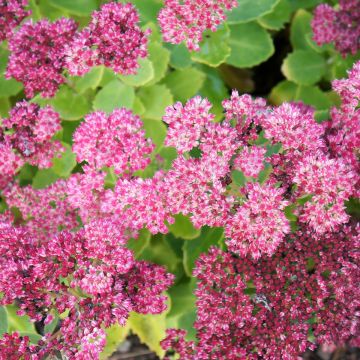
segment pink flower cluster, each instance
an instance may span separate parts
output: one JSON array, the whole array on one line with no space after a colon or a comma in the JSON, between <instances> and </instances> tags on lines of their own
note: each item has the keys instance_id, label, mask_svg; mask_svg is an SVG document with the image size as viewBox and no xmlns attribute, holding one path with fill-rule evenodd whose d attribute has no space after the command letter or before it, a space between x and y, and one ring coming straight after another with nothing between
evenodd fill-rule
<instances>
[{"instance_id":1,"label":"pink flower cluster","mask_svg":"<svg viewBox=\"0 0 360 360\"><path fill-rule=\"evenodd\" d=\"M26 228L27 232L40 241L45 242L50 237L65 229L73 229L78 226L77 215L75 211L71 209L68 203L68 187L66 181L60 180L44 189L35 189L31 186L21 187L17 184L12 184L4 190L3 194L6 198L6 201L9 208L17 208L22 215L23 227Z\"/></svg>"},{"instance_id":2,"label":"pink flower cluster","mask_svg":"<svg viewBox=\"0 0 360 360\"><path fill-rule=\"evenodd\" d=\"M0 3L0 42L11 37L13 33L13 29L17 27L21 22L24 18L30 15L30 11L25 10L25 8L28 4L28 0L1 0Z\"/></svg>"},{"instance_id":3,"label":"pink flower cluster","mask_svg":"<svg viewBox=\"0 0 360 360\"><path fill-rule=\"evenodd\" d=\"M52 97L56 92L60 84L65 83L65 78L62 73L65 62L65 56L64 51L65 47L72 39L76 32L77 26L73 20L62 18L52 23L45 19L35 23L30 20L23 24L20 28L11 38L9 42L9 49L11 53L8 64L6 76L9 78L13 77L18 81L23 83L25 87L25 93L28 98L33 97L39 91L43 97Z\"/></svg>"},{"instance_id":4,"label":"pink flower cluster","mask_svg":"<svg viewBox=\"0 0 360 360\"><path fill-rule=\"evenodd\" d=\"M124 247L127 238L123 233L124 229L110 221L101 220L92 222L76 233L62 231L57 235L49 236L46 242L39 242L35 236L29 233L23 228L16 228L5 222L0 223L0 289L2 293L1 304L9 304L15 301L19 304L20 310L19 314L27 314L35 321L46 324L52 321L52 314L68 314L62 321L60 330L54 334L46 333L37 345L35 359L39 359L46 355L54 355L56 350L60 350L68 357L81 359L98 358L105 344L105 333L102 326L108 327L116 323L125 324L130 311L157 314L165 310L165 296L161 293L171 285L173 276L166 273L164 268L141 261L135 261L132 252ZM8 347L19 352L26 344L26 339L22 340L22 346L15 334L10 342L7 336L0 344L1 354Z\"/></svg>"},{"instance_id":5,"label":"pink flower cluster","mask_svg":"<svg viewBox=\"0 0 360 360\"><path fill-rule=\"evenodd\" d=\"M279 245L284 239L285 235L290 232L290 228L289 223L285 216L283 211L288 202L283 199L283 189L277 189L269 184L262 186L258 184L249 183L244 190L246 200L243 205L238 208L234 216L230 217L226 226L226 237L229 239L227 243L229 250L242 256L246 255L249 253L256 259L260 257L264 253L270 256L274 253Z\"/></svg>"},{"instance_id":6,"label":"pink flower cluster","mask_svg":"<svg viewBox=\"0 0 360 360\"><path fill-rule=\"evenodd\" d=\"M245 176L250 177L258 177L259 173L264 169L264 156L266 152L265 148L254 146L250 147L245 147L242 151L236 158L234 161L234 168L242 171Z\"/></svg>"},{"instance_id":7,"label":"pink flower cluster","mask_svg":"<svg viewBox=\"0 0 360 360\"><path fill-rule=\"evenodd\" d=\"M189 50L200 50L199 44L202 40L203 32L208 29L215 32L217 28L226 18L226 11L229 11L238 5L237 0L165 0L165 7L159 12L158 21L162 31L164 41L176 44L185 42Z\"/></svg>"},{"instance_id":8,"label":"pink flower cluster","mask_svg":"<svg viewBox=\"0 0 360 360\"><path fill-rule=\"evenodd\" d=\"M98 65L104 65L123 75L134 74L139 66L138 63L138 58L143 58L147 56L147 39L149 31L143 32L138 25L139 17L135 7L130 3L125 4L113 2L102 6L100 11L95 11L92 16L89 26L85 28L77 34L73 41L67 49L66 54L67 67L71 75L82 75L90 70L91 67Z\"/></svg>"},{"instance_id":9,"label":"pink flower cluster","mask_svg":"<svg viewBox=\"0 0 360 360\"><path fill-rule=\"evenodd\" d=\"M9 118L3 119L0 131L0 147L2 150L0 153L0 169L4 179L0 179L0 188L3 188L24 163L28 163L41 168L47 168L52 166L52 159L64 150L59 141L53 141L52 138L61 128L59 115L49 106L41 108L36 104L23 101L16 104L16 106L10 111Z\"/></svg>"},{"instance_id":10,"label":"pink flower cluster","mask_svg":"<svg viewBox=\"0 0 360 360\"><path fill-rule=\"evenodd\" d=\"M50 97L54 96L59 86L65 82L64 69L68 69L70 75L82 75L89 71L92 66L101 65L111 68L116 72L126 75L135 73L139 66L138 59L147 56L147 39L150 31L142 31L138 25L139 19L137 11L133 5L113 2L102 6L100 10L93 13L90 24L81 31L77 31L77 24L72 19L62 18L51 23L46 18L34 23L30 20L23 24L17 32L10 37L9 44L10 56L6 74L7 78L13 78L24 84L26 97L31 98L39 91L43 97ZM22 11L18 1L8 1L3 11L0 2L0 15L8 20L6 24L2 24L2 17L0 21L0 36L4 36L26 16L28 12Z\"/></svg>"},{"instance_id":11,"label":"pink flower cluster","mask_svg":"<svg viewBox=\"0 0 360 360\"><path fill-rule=\"evenodd\" d=\"M114 110L110 115L100 111L87 115L84 122L79 126L74 135L74 144L73 149L77 156L79 162L86 161L96 169L100 169L104 167L113 167L116 174L131 174L138 170L144 169L150 162L149 156L155 148L150 139L145 139L145 132L142 127L142 123L139 117L135 115L129 110L123 108Z\"/></svg>"},{"instance_id":12,"label":"pink flower cluster","mask_svg":"<svg viewBox=\"0 0 360 360\"><path fill-rule=\"evenodd\" d=\"M5 337L0 346L12 346L14 353L29 349L40 358L59 350L70 358L96 358L106 342L104 328L116 323L124 324L130 311L141 313L161 313L165 308L164 291L172 284L173 276L162 267L136 260L125 244L145 227L152 233L166 233L176 214L189 216L195 227L210 226L225 227L225 251L213 249L199 260L195 272L199 280L196 324L198 343L186 342L183 331L171 330L163 345L178 352L183 359L222 359L246 358L292 359L312 345L308 337L312 334L318 342L358 344L359 322L358 257L355 250L359 245L358 229L346 213L345 202L359 193L359 135L360 62L344 80L335 81L333 85L343 101L341 106L331 111L331 119L321 124L316 123L313 109L300 103L284 104L278 107L267 106L264 100L233 92L231 98L223 102L225 120L215 124L210 102L197 96L185 103L167 107L164 120L169 129L164 143L175 148L178 155L167 168L154 160L154 146L146 137L139 117L124 108L115 110L110 114L95 112L88 115L74 133L73 149L79 163L75 173L45 189L37 190L17 185L5 176L3 196L10 209L0 219L0 288L2 304L17 303L22 313L43 324L50 322L54 313L62 316L58 332L44 335L34 349L15 334ZM6 171L17 166L18 159L40 166L48 166L57 146L50 139L59 128L59 118L51 108L40 109L37 105L22 102L14 108L0 133L0 144L4 149L0 165ZM13 224L11 210L15 208L19 210ZM154 172L142 171L150 164Z\"/></svg>"},{"instance_id":13,"label":"pink flower cluster","mask_svg":"<svg viewBox=\"0 0 360 360\"><path fill-rule=\"evenodd\" d=\"M360 291L357 285L357 279L360 274L360 269L356 252L349 249L356 249L359 245L359 229L354 226L345 226L339 233L327 235L315 242L310 235L304 235L302 231L291 236L291 241L281 244L271 258L262 258L258 261L244 257L238 258L229 253L213 248L198 260L194 273L198 280L197 293L197 316L194 326L197 331L197 343L185 341L185 331L170 329L167 337L162 343L163 349L176 351L182 360L219 359L234 359L245 358L255 360L259 358L292 360L309 348L314 348L315 344L309 340L309 335L313 334L319 343L349 343L355 346L359 346L360 323L358 317L358 311Z\"/></svg>"},{"instance_id":14,"label":"pink flower cluster","mask_svg":"<svg viewBox=\"0 0 360 360\"><path fill-rule=\"evenodd\" d=\"M313 38L319 45L330 43L334 43L336 49L344 56L350 53L354 55L360 48L359 37L360 39L360 8L358 0L339 0L339 9L335 9L327 4L321 4L315 9L314 16L312 23L312 27L314 35Z\"/></svg>"}]
</instances>

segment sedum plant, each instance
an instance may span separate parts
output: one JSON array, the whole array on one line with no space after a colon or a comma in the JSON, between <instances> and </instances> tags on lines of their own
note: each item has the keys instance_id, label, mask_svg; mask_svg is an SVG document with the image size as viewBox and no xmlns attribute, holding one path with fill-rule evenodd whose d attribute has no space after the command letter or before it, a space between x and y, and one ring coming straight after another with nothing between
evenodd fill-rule
<instances>
[{"instance_id":1,"label":"sedum plant","mask_svg":"<svg viewBox=\"0 0 360 360\"><path fill-rule=\"evenodd\" d=\"M0 359L107 359L130 332L136 334L158 357L169 359L293 359L320 346L359 346L359 206L360 91L359 28L357 1L277 0L248 1L138 0L128 1L0 0L0 115Z\"/></svg>"}]
</instances>

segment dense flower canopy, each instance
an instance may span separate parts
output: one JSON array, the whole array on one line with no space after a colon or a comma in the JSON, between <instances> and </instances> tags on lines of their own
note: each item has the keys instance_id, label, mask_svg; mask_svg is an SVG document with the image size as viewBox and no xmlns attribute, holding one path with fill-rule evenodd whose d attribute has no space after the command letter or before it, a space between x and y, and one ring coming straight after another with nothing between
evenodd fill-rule
<instances>
[{"instance_id":1,"label":"dense flower canopy","mask_svg":"<svg viewBox=\"0 0 360 360\"><path fill-rule=\"evenodd\" d=\"M356 0L341 0L336 8L322 3L313 16L299 8L285 37L311 72L312 64L323 74L317 87L315 78L291 76L274 87L267 99L244 94L243 82L259 82L258 73L237 63L248 55L255 58L269 44L279 25L283 2L271 5L261 1L241 14L244 20L229 19L221 45L216 35L202 44L206 30L216 31L228 13L240 3L234 0L166 0L162 9L159 1L107 2L97 8L91 1L80 8L68 2L0 1L0 38L2 46L0 89L9 96L0 98L0 359L33 360L56 358L87 360L110 355L121 333L135 332L162 356L187 360L230 359L293 359L320 344L360 346L359 232L360 156L360 60L345 74L356 54L345 59L338 55L355 54L359 47L359 11ZM305 32L309 30L311 20L317 45L333 42L335 47L318 47ZM286 59L282 71L286 77L299 69ZM237 29L251 29L247 37L237 37ZM268 39L252 45L252 36ZM23 332L22 321L34 332ZM226 52L219 68L216 60ZM256 85L255 94L266 93ZM51 8L50 22L44 15ZM188 49L175 45L184 42ZM155 319L156 329L149 328ZM146 339L149 333L158 337Z\"/></svg>"}]
</instances>

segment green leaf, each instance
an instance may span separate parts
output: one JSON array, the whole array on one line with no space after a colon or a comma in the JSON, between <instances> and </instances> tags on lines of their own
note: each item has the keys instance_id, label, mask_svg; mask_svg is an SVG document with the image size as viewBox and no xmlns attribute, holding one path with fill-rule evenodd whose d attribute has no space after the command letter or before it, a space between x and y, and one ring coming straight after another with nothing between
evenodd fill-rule
<instances>
[{"instance_id":1,"label":"green leaf","mask_svg":"<svg viewBox=\"0 0 360 360\"><path fill-rule=\"evenodd\" d=\"M146 229L142 229L139 234L139 236L135 239L130 239L127 243L127 247L134 252L135 257L138 258L139 256L143 251L149 244L150 243L151 233Z\"/></svg>"},{"instance_id":2,"label":"green leaf","mask_svg":"<svg viewBox=\"0 0 360 360\"><path fill-rule=\"evenodd\" d=\"M194 327L194 323L196 319L196 309L194 306L193 310L186 313L181 316L178 320L178 327L187 331L186 337L186 340L191 341L196 341L196 330Z\"/></svg>"},{"instance_id":3,"label":"green leaf","mask_svg":"<svg viewBox=\"0 0 360 360\"><path fill-rule=\"evenodd\" d=\"M169 272L176 273L178 270L178 265L182 263L180 259L175 252L167 242L164 235L160 234L156 235L152 236L151 240L150 245L146 247L143 251L141 255L141 259L154 263L165 266Z\"/></svg>"},{"instance_id":4,"label":"green leaf","mask_svg":"<svg viewBox=\"0 0 360 360\"><path fill-rule=\"evenodd\" d=\"M45 188L52 184L57 180L59 179L59 177L51 168L49 169L42 169L38 170L33 179L32 184L35 189L40 189Z\"/></svg>"},{"instance_id":5,"label":"green leaf","mask_svg":"<svg viewBox=\"0 0 360 360\"><path fill-rule=\"evenodd\" d=\"M310 85L314 84L319 81L324 74L326 69L326 62L322 56L314 52L303 50L297 50L288 55L285 59L282 65L281 69L286 78L300 85Z\"/></svg>"},{"instance_id":6,"label":"green leaf","mask_svg":"<svg viewBox=\"0 0 360 360\"><path fill-rule=\"evenodd\" d=\"M106 85L99 91L95 97L93 104L93 108L96 110L102 110L111 113L114 109L124 107L131 109L134 103L135 97L135 93L133 87L124 84L119 80L117 79L110 82Z\"/></svg>"},{"instance_id":7,"label":"green leaf","mask_svg":"<svg viewBox=\"0 0 360 360\"><path fill-rule=\"evenodd\" d=\"M88 113L91 109L90 103L88 101L84 96L77 94L68 87L63 85L59 90L54 98L50 102L53 106L56 111L59 112L61 119L72 121L81 119L84 115Z\"/></svg>"},{"instance_id":8,"label":"green leaf","mask_svg":"<svg viewBox=\"0 0 360 360\"><path fill-rule=\"evenodd\" d=\"M191 240L196 238L200 235L201 231L200 229L196 229L193 225L189 218L181 214L176 214L178 215L174 215L175 220L174 224L169 225L169 229L175 237L182 238L182 239Z\"/></svg>"},{"instance_id":9,"label":"green leaf","mask_svg":"<svg viewBox=\"0 0 360 360\"><path fill-rule=\"evenodd\" d=\"M289 0L293 11L294 11L300 8L309 8L313 7L322 2L324 1L322 0Z\"/></svg>"},{"instance_id":10,"label":"green leaf","mask_svg":"<svg viewBox=\"0 0 360 360\"><path fill-rule=\"evenodd\" d=\"M0 117L7 117L9 112L11 108L11 106L10 102L8 98L4 97L5 98L0 98Z\"/></svg>"},{"instance_id":11,"label":"green leaf","mask_svg":"<svg viewBox=\"0 0 360 360\"><path fill-rule=\"evenodd\" d=\"M165 352L160 345L160 341L165 338L166 322L166 314L165 312L159 315L151 315L153 314L144 315L135 313L131 313L131 314L128 320L129 325L132 331L137 334L141 342L144 343L161 358L164 356Z\"/></svg>"},{"instance_id":12,"label":"green leaf","mask_svg":"<svg viewBox=\"0 0 360 360\"><path fill-rule=\"evenodd\" d=\"M148 48L149 54L149 58L152 63L154 71L154 75L152 80L146 84L148 85L153 85L161 80L165 75L168 68L170 57L170 51L162 46L159 42L151 42Z\"/></svg>"},{"instance_id":13,"label":"green leaf","mask_svg":"<svg viewBox=\"0 0 360 360\"><path fill-rule=\"evenodd\" d=\"M125 75L119 75L119 79L121 79L123 83L127 85L136 87L145 85L146 84L150 82L154 77L154 70L152 62L147 58L143 59L139 59L139 63L140 67L138 69L136 74L124 76Z\"/></svg>"},{"instance_id":14,"label":"green leaf","mask_svg":"<svg viewBox=\"0 0 360 360\"><path fill-rule=\"evenodd\" d=\"M355 55L347 55L346 59L345 57L344 59L341 54L336 53L335 57L331 59L328 59L332 61L330 72L330 76L329 81L331 81L335 79L345 78L348 76L347 73L360 58L360 52L359 52Z\"/></svg>"},{"instance_id":15,"label":"green leaf","mask_svg":"<svg viewBox=\"0 0 360 360\"><path fill-rule=\"evenodd\" d=\"M162 4L157 0L130 0L130 1L130 2L134 4L138 10L140 15L140 18L143 23L150 22L150 21L156 23L158 14L162 6ZM127 3L129 0L121 0L121 2L123 2Z\"/></svg>"},{"instance_id":16,"label":"green leaf","mask_svg":"<svg viewBox=\"0 0 360 360\"><path fill-rule=\"evenodd\" d=\"M76 159L76 155L72 152L71 147L71 146L65 143L61 144L66 148L65 152L62 154L60 158L57 158L57 157L53 159L53 164L52 169L57 176L61 177L66 178L70 176L71 172L77 164Z\"/></svg>"},{"instance_id":17,"label":"green leaf","mask_svg":"<svg viewBox=\"0 0 360 360\"><path fill-rule=\"evenodd\" d=\"M191 311L195 308L195 304L196 298L194 293L196 286L196 282L195 278L192 278L187 281L179 283L171 287L168 292L171 299L171 309L166 317L175 317Z\"/></svg>"},{"instance_id":18,"label":"green leaf","mask_svg":"<svg viewBox=\"0 0 360 360\"><path fill-rule=\"evenodd\" d=\"M0 78L0 93L2 97L8 97L13 96L17 94L21 91L23 87L21 83L13 79L6 80L2 75Z\"/></svg>"},{"instance_id":19,"label":"green leaf","mask_svg":"<svg viewBox=\"0 0 360 360\"><path fill-rule=\"evenodd\" d=\"M229 44L231 48L231 54L226 62L231 65L242 68L247 67L251 67L259 64L269 58L274 52L274 46L271 37L265 29L255 22L235 25L230 26L231 35L230 36Z\"/></svg>"},{"instance_id":20,"label":"green leaf","mask_svg":"<svg viewBox=\"0 0 360 360\"><path fill-rule=\"evenodd\" d=\"M278 30L284 27L284 24L290 20L291 12L291 6L289 0L280 0L273 9L272 12L265 15L258 19L259 23L264 27L268 29L274 30Z\"/></svg>"},{"instance_id":21,"label":"green leaf","mask_svg":"<svg viewBox=\"0 0 360 360\"><path fill-rule=\"evenodd\" d=\"M223 228L215 228L203 227L200 236L194 240L185 242L183 250L184 252L183 263L186 274L191 277L194 266L196 261L201 254L207 252L211 245L219 245L219 244L223 237Z\"/></svg>"},{"instance_id":22,"label":"green leaf","mask_svg":"<svg viewBox=\"0 0 360 360\"><path fill-rule=\"evenodd\" d=\"M39 12L41 18L46 18L51 21L54 21L63 16L68 14L62 9L60 9L52 5L51 4L48 0L32 0L32 3L36 3L37 8L36 11L36 17L39 17Z\"/></svg>"},{"instance_id":23,"label":"green leaf","mask_svg":"<svg viewBox=\"0 0 360 360\"><path fill-rule=\"evenodd\" d=\"M163 85L155 85L147 87L141 88L138 93L139 98L145 107L145 111L143 115L144 118L159 120L163 117L166 107L173 104L173 97L170 91L166 86L162 84Z\"/></svg>"},{"instance_id":24,"label":"green leaf","mask_svg":"<svg viewBox=\"0 0 360 360\"><path fill-rule=\"evenodd\" d=\"M85 92L87 89L91 89L95 90L100 84L104 71L104 67L102 66L98 66L93 68L87 73L85 75L81 77L77 77L74 79L75 83L75 88L77 92L81 94Z\"/></svg>"},{"instance_id":25,"label":"green leaf","mask_svg":"<svg viewBox=\"0 0 360 360\"><path fill-rule=\"evenodd\" d=\"M211 68L202 65L202 71L206 73L206 78L204 82L202 87L199 92L200 95L207 98L212 104L211 112L215 114L216 116L215 120L218 121L223 118L223 112L222 101L228 97L228 90L220 76L217 69Z\"/></svg>"},{"instance_id":26,"label":"green leaf","mask_svg":"<svg viewBox=\"0 0 360 360\"><path fill-rule=\"evenodd\" d=\"M8 323L8 331L11 332L18 331L20 332L35 333L34 323L32 322L28 316L20 316L16 314L16 313L18 309L15 305L7 305L6 307Z\"/></svg>"},{"instance_id":27,"label":"green leaf","mask_svg":"<svg viewBox=\"0 0 360 360\"><path fill-rule=\"evenodd\" d=\"M184 69L190 66L192 62L191 59L190 54L188 50L184 44L173 45L173 44L166 43L165 45L171 52L170 60L170 64L173 68L178 69Z\"/></svg>"},{"instance_id":28,"label":"green leaf","mask_svg":"<svg viewBox=\"0 0 360 360\"><path fill-rule=\"evenodd\" d=\"M30 343L35 344L37 344L42 338L42 336L35 332L19 332L19 335L23 337L27 336L29 339Z\"/></svg>"},{"instance_id":29,"label":"green leaf","mask_svg":"<svg viewBox=\"0 0 360 360\"><path fill-rule=\"evenodd\" d=\"M44 328L45 333L49 333L52 334L56 328L59 322L59 317L56 315L55 315L53 320L48 324L45 325Z\"/></svg>"},{"instance_id":30,"label":"green leaf","mask_svg":"<svg viewBox=\"0 0 360 360\"><path fill-rule=\"evenodd\" d=\"M8 332L8 317L7 312L5 307L1 306L0 307L0 339L3 334Z\"/></svg>"},{"instance_id":31,"label":"green leaf","mask_svg":"<svg viewBox=\"0 0 360 360\"><path fill-rule=\"evenodd\" d=\"M216 67L225 62L228 57L230 56L231 50L228 44L228 40L230 34L228 26L225 24L219 27L215 33L209 30L204 33L204 39L200 45L200 51L192 52L191 59L198 62L214 67Z\"/></svg>"},{"instance_id":32,"label":"green leaf","mask_svg":"<svg viewBox=\"0 0 360 360\"><path fill-rule=\"evenodd\" d=\"M205 74L202 72L194 68L189 68L182 70L176 70L171 72L164 78L163 82L171 91L176 101L180 101L185 102L190 98L197 94L202 86L205 79Z\"/></svg>"},{"instance_id":33,"label":"green leaf","mask_svg":"<svg viewBox=\"0 0 360 360\"><path fill-rule=\"evenodd\" d=\"M228 12L228 18L227 23L232 24L245 23L258 18L266 14L271 12L274 7L280 0L238 0L238 6L234 9Z\"/></svg>"},{"instance_id":34,"label":"green leaf","mask_svg":"<svg viewBox=\"0 0 360 360\"><path fill-rule=\"evenodd\" d=\"M318 86L300 86L292 82L286 80L281 82L273 88L269 96L270 102L275 105L279 105L284 102L297 101L303 101L305 104L313 106L319 110L327 109L331 106L331 102L325 93L320 90Z\"/></svg>"},{"instance_id":35,"label":"green leaf","mask_svg":"<svg viewBox=\"0 0 360 360\"><path fill-rule=\"evenodd\" d=\"M138 115L143 115L146 109L145 108L143 104L140 99L136 96L134 100L133 108L133 112Z\"/></svg>"},{"instance_id":36,"label":"green leaf","mask_svg":"<svg viewBox=\"0 0 360 360\"><path fill-rule=\"evenodd\" d=\"M317 48L317 45L311 40L312 36L312 30L311 26L312 14L302 9L299 9L296 13L292 20L290 32L290 41L294 49L310 50L313 51Z\"/></svg>"},{"instance_id":37,"label":"green leaf","mask_svg":"<svg viewBox=\"0 0 360 360\"><path fill-rule=\"evenodd\" d=\"M143 120L144 128L146 133L146 137L150 138L157 147L157 150L161 148L164 142L166 136L167 130L166 126L163 122L156 120L149 119L145 119Z\"/></svg>"},{"instance_id":38,"label":"green leaf","mask_svg":"<svg viewBox=\"0 0 360 360\"><path fill-rule=\"evenodd\" d=\"M71 0L48 0L51 5L59 9L72 14L80 16L86 16L91 14L97 8L97 4L96 0L75 0L77 1Z\"/></svg>"},{"instance_id":39,"label":"green leaf","mask_svg":"<svg viewBox=\"0 0 360 360\"><path fill-rule=\"evenodd\" d=\"M238 170L234 170L233 172L232 170L232 179L237 186L242 187L245 185L248 180L247 179L247 178L242 171Z\"/></svg>"},{"instance_id":40,"label":"green leaf","mask_svg":"<svg viewBox=\"0 0 360 360\"><path fill-rule=\"evenodd\" d=\"M105 329L106 335L106 345L100 355L100 359L103 360L109 359L111 355L115 352L117 348L126 338L129 333L130 329L128 321L125 326L118 325L120 324L115 324L110 327Z\"/></svg>"}]
</instances>

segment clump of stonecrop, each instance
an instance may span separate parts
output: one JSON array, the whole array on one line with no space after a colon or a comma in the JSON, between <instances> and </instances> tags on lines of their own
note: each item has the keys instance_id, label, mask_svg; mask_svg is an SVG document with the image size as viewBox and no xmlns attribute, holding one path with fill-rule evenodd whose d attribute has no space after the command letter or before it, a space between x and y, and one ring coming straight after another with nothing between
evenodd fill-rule
<instances>
[{"instance_id":1,"label":"clump of stonecrop","mask_svg":"<svg viewBox=\"0 0 360 360\"><path fill-rule=\"evenodd\" d=\"M221 23L226 20L226 11L229 11L238 6L237 0L165 0L165 5L158 15L158 21L161 28L164 41L176 44L184 42L189 50L200 50L199 44L202 40L204 31L208 30L215 31Z\"/></svg>"},{"instance_id":2,"label":"clump of stonecrop","mask_svg":"<svg viewBox=\"0 0 360 360\"><path fill-rule=\"evenodd\" d=\"M136 238L143 227L154 233L166 233L176 214L188 215L196 227L221 226L225 228L227 251L213 248L198 260L194 274L199 280L197 290L197 342L186 342L184 330L170 330L162 344L165 349L177 352L181 359L255 358L259 357L291 359L316 344L308 339L311 334L317 343L358 344L359 323L358 314L359 290L356 283L360 273L356 250L359 245L359 228L345 211L345 201L358 194L359 174L358 162L360 130L359 96L360 62L349 73L349 78L335 81L333 85L342 100L340 107L332 109L330 119L320 124L315 121L313 108L300 103L284 104L277 107L267 106L265 101L233 92L231 98L224 101L225 120L215 123L209 100L198 97L167 107L163 120L169 126L165 143L176 148L178 155L168 170L160 167L150 178L140 178L138 172L148 166L153 146L143 130L141 120L127 109L116 109L110 114L95 112L88 115L74 133L73 149L81 169L66 180L59 180L46 189L23 188L10 179L2 192L10 209L17 208L21 216L14 217L9 209L2 215L0 237L0 287L2 304L18 303L20 311L38 323L48 324L57 313L61 319L58 330L52 334L47 334L35 345L16 333L5 335L0 342L0 350L32 355L34 359L54 355L57 351L74 358L98 357L106 342L104 329L116 323L125 324L130 311L155 314L164 311L166 298L162 293L171 285L173 278L163 267L136 260L126 244L130 238ZM110 166L116 175L115 186L105 186L106 170ZM242 181L237 180L243 168Z\"/></svg>"},{"instance_id":3,"label":"clump of stonecrop","mask_svg":"<svg viewBox=\"0 0 360 360\"><path fill-rule=\"evenodd\" d=\"M114 70L114 72L127 75L136 73L139 66L138 62L138 58L143 58L147 56L147 45L149 30L142 31L138 25L139 17L137 10L131 3L124 4L113 2L112 3L104 4L99 11L94 11L89 25L78 33L77 33L72 42L66 51L66 66L71 75L82 75L89 71L93 66L104 65Z\"/></svg>"},{"instance_id":4,"label":"clump of stonecrop","mask_svg":"<svg viewBox=\"0 0 360 360\"><path fill-rule=\"evenodd\" d=\"M4 188L20 168L26 163L43 168L48 168L52 166L52 159L60 154L64 150L60 142L52 139L57 132L61 130L60 119L59 115L52 107L48 106L41 108L36 104L23 101L16 104L14 108L11 110L8 118L2 119L2 123L0 127L0 168L2 175L0 182L0 189Z\"/></svg>"},{"instance_id":5,"label":"clump of stonecrop","mask_svg":"<svg viewBox=\"0 0 360 360\"><path fill-rule=\"evenodd\" d=\"M30 20L26 21L16 32L9 37L9 44L10 56L6 74L6 78L13 78L24 84L26 97L31 98L38 92L44 97L54 97L60 85L66 82L65 69L72 75L83 75L95 66L102 65L111 68L116 72L124 75L135 74L139 66L137 59L147 57L147 39L150 32L141 30L138 25L139 17L135 8L131 3L123 4L114 2L103 5L99 11L94 11L89 25L80 31L75 21L67 18L61 18L53 22L43 19L37 22ZM6 9L2 9L0 4L0 19L8 17L10 4ZM12 21L6 26L0 26L0 32L9 32L8 27L14 28L20 21L12 26Z\"/></svg>"},{"instance_id":6,"label":"clump of stonecrop","mask_svg":"<svg viewBox=\"0 0 360 360\"><path fill-rule=\"evenodd\" d=\"M315 121L313 109L302 104L284 104L278 107L267 107L264 102L234 92L230 100L223 101L226 119L220 126L236 131L235 147L225 165L222 161L223 152L214 143L213 150L217 149L216 171L212 171L205 184L210 188L195 196L200 207L191 213L195 226L201 214L202 224L212 224L219 202L204 209L203 199L208 199L215 190L227 205L227 215L223 212L220 221L225 228L227 252L214 247L197 261L194 274L198 280L196 295L197 316L194 326L196 330L196 342L186 340L186 330L170 329L162 343L163 348L185 360L214 359L293 359L306 350L315 348L317 343L359 346L360 323L358 315L360 292L356 282L360 272L358 252L360 243L359 226L345 211L345 201L352 196L358 196L359 183L360 115L360 62L349 73L349 79L335 80L332 87L341 96L341 107L332 109L330 119L320 124ZM202 147L207 126L202 113L209 110L208 103L197 99L197 113L194 112L192 99L183 109L176 105L176 113L170 108L171 119L164 117L165 121L175 128L174 121L181 123L174 132L169 131L167 140L176 146L176 136L180 138L177 151L182 154L192 146ZM199 158L183 158L182 171L187 180L194 167L193 162L206 162L206 152ZM249 162L244 168L254 173L245 175L246 184L235 184L233 175L244 161ZM183 139L195 133L199 134L189 142L190 146L185 149ZM244 152L251 154L252 150L256 156L243 157ZM201 131L190 131L200 125ZM204 182L200 181L195 187L200 188ZM177 189L189 192L181 185ZM267 150L258 152L259 147Z\"/></svg>"},{"instance_id":7,"label":"clump of stonecrop","mask_svg":"<svg viewBox=\"0 0 360 360\"><path fill-rule=\"evenodd\" d=\"M177 158L167 168L154 153L154 144L146 136L141 119L127 108L116 109L109 114L99 111L88 114L74 132L72 145L78 164L69 178L58 180L43 190L24 185L16 176L24 164L45 168L51 167L53 158L65 149L54 136L61 128L59 115L49 106L43 108L24 101L16 104L0 127L0 190L7 207L0 217L0 305L17 304L19 315L27 315L36 323L42 338L36 344L16 332L4 334L0 341L0 355L6 359L25 359L38 360L63 355L70 359L98 359L106 343L105 329L115 324L125 325L130 313L159 314L167 308L165 292L175 279L164 267L137 259L127 245L129 240L138 238L141 229L148 229L152 234L167 233L177 214L188 216L195 227L224 227L225 239L224 249L212 248L198 259L194 272L197 279L197 318L194 325L198 341L187 341L185 330L171 329L161 346L185 359L292 359L319 343L360 345L359 298L359 227L347 213L345 205L348 200L359 195L360 100L360 65L359 61L349 73L348 78L334 81L333 88L341 100L341 105L331 110L330 119L321 123L315 122L314 109L302 103L285 103L277 107L267 105L265 100L234 92L223 103L225 120L216 123L209 101L198 96L166 108L163 120L167 127L166 145L176 149ZM121 74L136 73L139 58L146 56L147 33L138 28L138 15L132 4L107 3L93 13L89 24L79 32L73 20L26 22L9 40L11 53L8 74L23 82L27 97L39 92L44 96L53 96L59 85L66 81L64 68L72 75L83 75L96 65L104 65ZM167 1L159 16L165 41L184 42L195 51L205 29L214 30L225 18L225 11L237 5L236 1L189 1ZM158 166L152 175L142 176L141 172L154 163ZM43 327L57 320L54 332L45 333ZM349 10L352 3L343 1L339 12ZM111 185L105 183L109 173L114 181ZM0 8L2 14L18 8L12 8Z\"/></svg>"},{"instance_id":8,"label":"clump of stonecrop","mask_svg":"<svg viewBox=\"0 0 360 360\"><path fill-rule=\"evenodd\" d=\"M344 56L351 54L355 55L360 48L360 5L358 0L339 0L339 7L337 8L332 7L328 4L321 4L314 10L314 17L312 21L312 27L314 35L313 38L319 46L320 45L334 43L335 49L341 53Z\"/></svg>"}]
</instances>

